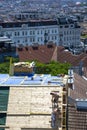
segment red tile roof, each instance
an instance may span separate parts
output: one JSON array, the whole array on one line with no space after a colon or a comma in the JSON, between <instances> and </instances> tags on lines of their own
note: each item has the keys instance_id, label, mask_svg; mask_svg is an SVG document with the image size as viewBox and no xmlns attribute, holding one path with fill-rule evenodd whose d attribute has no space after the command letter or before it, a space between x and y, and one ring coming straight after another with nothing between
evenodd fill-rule
<instances>
[{"instance_id":1,"label":"red tile roof","mask_svg":"<svg viewBox=\"0 0 87 130\"><path fill-rule=\"evenodd\" d=\"M53 45L53 47L49 48L48 49L47 45L39 45L37 50L36 48L36 50L31 47L33 46L29 46L27 51L24 46L22 51L19 51L17 47L17 51L18 51L20 61L33 60L37 60L43 63L48 63L52 60L58 61L64 63L64 62L68 62L74 66L76 66L81 62L79 61L83 61L85 67L86 65L87 67L87 54L85 53L83 53L79 55L74 55L70 52L69 51L65 51L64 47L60 46L56 47L58 46Z\"/></svg>"},{"instance_id":2,"label":"red tile roof","mask_svg":"<svg viewBox=\"0 0 87 130\"><path fill-rule=\"evenodd\" d=\"M87 80L83 79L82 77L75 73L74 76L74 90L70 89L70 97L74 99L87 99Z\"/></svg>"},{"instance_id":3,"label":"red tile roof","mask_svg":"<svg viewBox=\"0 0 87 130\"><path fill-rule=\"evenodd\" d=\"M53 47L49 48L46 46L40 45L39 44L38 49L35 49L31 46L28 47L28 50L25 49L25 46L22 51L18 51L18 49L17 49L19 56L20 61L32 60L36 60L41 62L44 63L49 63L50 62L56 47L55 44Z\"/></svg>"},{"instance_id":4,"label":"red tile roof","mask_svg":"<svg viewBox=\"0 0 87 130\"><path fill-rule=\"evenodd\" d=\"M76 106L69 106L68 109L68 130L87 130L87 120L86 115L87 117L87 112L81 111L77 111L75 107Z\"/></svg>"},{"instance_id":5,"label":"red tile roof","mask_svg":"<svg viewBox=\"0 0 87 130\"><path fill-rule=\"evenodd\" d=\"M82 110L84 111L78 111L76 107L75 100L72 102L69 101L68 106L68 130L87 130L87 121L86 117L87 115L87 111ZM70 89L70 96L72 100L75 99L79 99L79 100L83 99L83 100L87 99L87 81L77 74L74 74L74 90Z\"/></svg>"},{"instance_id":6,"label":"red tile roof","mask_svg":"<svg viewBox=\"0 0 87 130\"><path fill-rule=\"evenodd\" d=\"M87 77L87 66L83 68L84 76Z\"/></svg>"}]
</instances>

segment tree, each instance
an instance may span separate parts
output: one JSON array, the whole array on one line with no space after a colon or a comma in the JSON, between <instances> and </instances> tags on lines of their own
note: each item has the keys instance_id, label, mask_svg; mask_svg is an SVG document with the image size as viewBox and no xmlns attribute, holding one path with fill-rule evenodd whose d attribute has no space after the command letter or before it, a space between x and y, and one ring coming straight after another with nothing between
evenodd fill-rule
<instances>
[{"instance_id":1,"label":"tree","mask_svg":"<svg viewBox=\"0 0 87 130\"><path fill-rule=\"evenodd\" d=\"M36 67L36 73L43 74L41 73L54 75L61 74L67 74L68 73L68 69L72 66L68 63L61 63L53 61L52 61L48 64L44 64L37 62Z\"/></svg>"},{"instance_id":2,"label":"tree","mask_svg":"<svg viewBox=\"0 0 87 130\"><path fill-rule=\"evenodd\" d=\"M52 61L48 64L46 64L35 61L35 73L40 74L49 74L54 75L63 74L67 74L68 73L68 69L72 66L68 63L61 63L53 61ZM11 59L9 59L5 62L0 64L0 73L9 73L9 67L10 63L9 60ZM18 62L19 60L17 58L13 58L12 62L13 60L13 64L14 62Z\"/></svg>"}]
</instances>

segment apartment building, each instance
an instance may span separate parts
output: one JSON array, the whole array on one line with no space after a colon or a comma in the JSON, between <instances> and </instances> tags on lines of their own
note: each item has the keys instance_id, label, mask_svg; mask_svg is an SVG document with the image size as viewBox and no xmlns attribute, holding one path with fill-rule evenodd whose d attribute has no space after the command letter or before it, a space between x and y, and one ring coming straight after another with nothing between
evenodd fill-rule
<instances>
[{"instance_id":1,"label":"apartment building","mask_svg":"<svg viewBox=\"0 0 87 130\"><path fill-rule=\"evenodd\" d=\"M65 130L66 126L66 108L65 110L66 102L66 86L67 76L62 77L62 76L56 77L58 76L53 76L45 74L39 75L35 74L33 77L23 76L10 76L7 74L0 74L0 82L1 80L0 87L0 130L45 130L49 130L53 129L60 130Z\"/></svg>"},{"instance_id":2,"label":"apartment building","mask_svg":"<svg viewBox=\"0 0 87 130\"><path fill-rule=\"evenodd\" d=\"M35 74L31 76L25 75L21 75L21 72L26 73L26 69L30 69L28 63L28 67L26 63L21 62L21 64L17 62L14 71L20 74L19 76L14 75L15 73L12 76L7 74L0 74L0 130L50 130L54 130L52 129L59 130L65 130L69 129L70 130L74 130L78 129L85 130L87 129L87 93L86 95L87 89L87 81L85 80L80 76L74 73L73 73L72 69L69 70L67 75L60 74L56 76L52 76L49 74ZM31 67L31 62L30 65Z\"/></svg>"},{"instance_id":3,"label":"apartment building","mask_svg":"<svg viewBox=\"0 0 87 130\"><path fill-rule=\"evenodd\" d=\"M5 35L12 39L13 43L16 45L17 45L21 44L25 46L26 44L31 45L35 43L41 44L45 44L51 41L57 45L61 45L67 47L75 47L79 45L80 45L80 27L77 22L76 22L69 18L64 17L60 17L56 20L51 20L53 19L45 20L32 20L24 22L23 21L9 22L0 23L0 35Z\"/></svg>"}]
</instances>

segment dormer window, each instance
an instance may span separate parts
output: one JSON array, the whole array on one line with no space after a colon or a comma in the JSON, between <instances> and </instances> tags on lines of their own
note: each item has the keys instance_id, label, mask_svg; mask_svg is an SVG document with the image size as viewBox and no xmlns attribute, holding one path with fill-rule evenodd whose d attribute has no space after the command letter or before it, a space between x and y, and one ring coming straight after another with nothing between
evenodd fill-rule
<instances>
[{"instance_id":1,"label":"dormer window","mask_svg":"<svg viewBox=\"0 0 87 130\"><path fill-rule=\"evenodd\" d=\"M22 24L22 28L24 28L28 27L28 24Z\"/></svg>"},{"instance_id":2,"label":"dormer window","mask_svg":"<svg viewBox=\"0 0 87 130\"><path fill-rule=\"evenodd\" d=\"M33 43L32 47L34 51L35 50L38 50L38 43Z\"/></svg>"},{"instance_id":3,"label":"dormer window","mask_svg":"<svg viewBox=\"0 0 87 130\"><path fill-rule=\"evenodd\" d=\"M71 24L70 27L73 28L73 24Z\"/></svg>"}]
</instances>

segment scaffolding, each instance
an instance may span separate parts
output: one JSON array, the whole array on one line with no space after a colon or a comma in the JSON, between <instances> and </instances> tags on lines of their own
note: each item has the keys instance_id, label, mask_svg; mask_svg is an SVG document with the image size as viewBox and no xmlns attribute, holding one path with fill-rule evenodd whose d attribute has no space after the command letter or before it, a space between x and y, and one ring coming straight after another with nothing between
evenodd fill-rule
<instances>
[{"instance_id":1,"label":"scaffolding","mask_svg":"<svg viewBox=\"0 0 87 130\"><path fill-rule=\"evenodd\" d=\"M63 89L62 100L62 104L63 102L62 107L62 130L66 130L67 120L67 88L64 87Z\"/></svg>"},{"instance_id":2,"label":"scaffolding","mask_svg":"<svg viewBox=\"0 0 87 130\"><path fill-rule=\"evenodd\" d=\"M58 128L58 123L61 118L61 112L59 111L61 111L58 105L59 97L59 91L54 91L50 93L52 96L52 108L51 121L51 127L54 128Z\"/></svg>"}]
</instances>

